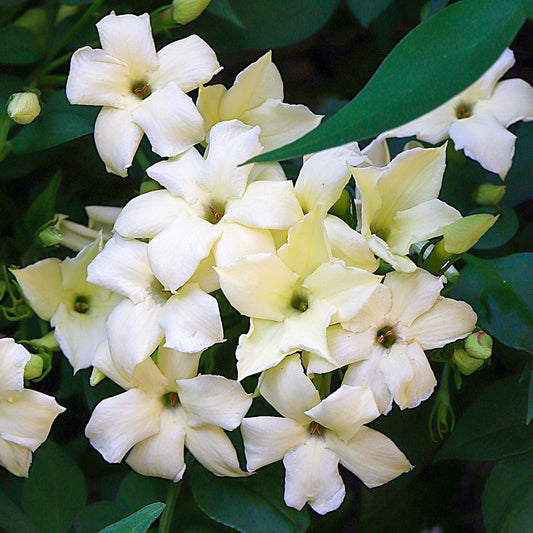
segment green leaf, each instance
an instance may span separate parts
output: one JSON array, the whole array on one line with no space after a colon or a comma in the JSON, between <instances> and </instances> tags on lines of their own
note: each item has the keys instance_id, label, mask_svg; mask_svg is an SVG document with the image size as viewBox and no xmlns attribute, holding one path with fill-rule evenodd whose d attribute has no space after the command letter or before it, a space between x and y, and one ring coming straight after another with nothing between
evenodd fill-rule
<instances>
[{"instance_id":1,"label":"green leaf","mask_svg":"<svg viewBox=\"0 0 533 533\"><path fill-rule=\"evenodd\" d=\"M102 529L99 533L145 533L153 522L159 517L165 508L165 503L157 502L146 506L133 514L123 519L116 523Z\"/></svg>"},{"instance_id":2,"label":"green leaf","mask_svg":"<svg viewBox=\"0 0 533 533\"><path fill-rule=\"evenodd\" d=\"M9 533L39 533L39 531L27 516L25 516L20 508L14 503L2 492L0 492L0 530Z\"/></svg>"},{"instance_id":3,"label":"green leaf","mask_svg":"<svg viewBox=\"0 0 533 533\"><path fill-rule=\"evenodd\" d=\"M459 420L452 434L439 451L437 455L437 460L453 459L489 461L523 453L533 449L533 426L525 425L527 402L527 384L519 381L515 375L498 381L480 393Z\"/></svg>"},{"instance_id":4,"label":"green leaf","mask_svg":"<svg viewBox=\"0 0 533 533\"><path fill-rule=\"evenodd\" d=\"M533 522L533 454L525 454L500 461L493 469L483 491L482 505L485 524L488 533L524 533L531 530Z\"/></svg>"},{"instance_id":5,"label":"green leaf","mask_svg":"<svg viewBox=\"0 0 533 533\"><path fill-rule=\"evenodd\" d=\"M514 209L505 206L499 213L500 216L492 228L489 229L474 246L473 248L479 250L496 248L506 243L515 235L518 230L519 226L518 218ZM493 214L498 214L497 210L483 210L486 212L490 212Z\"/></svg>"},{"instance_id":6,"label":"green leaf","mask_svg":"<svg viewBox=\"0 0 533 533\"><path fill-rule=\"evenodd\" d=\"M22 65L34 63L39 60L43 51L40 47L34 34L28 28L12 25L11 26L3 27L0 33L0 63L15 65Z\"/></svg>"},{"instance_id":7,"label":"green leaf","mask_svg":"<svg viewBox=\"0 0 533 533\"><path fill-rule=\"evenodd\" d=\"M243 533L291 533L304 532L310 524L306 512L298 512L287 507L282 499L283 481L281 473L274 468L263 469L252 477L245 479L215 477L202 467L196 464L191 469L191 482L194 499L201 510L214 520L222 524L233 528Z\"/></svg>"},{"instance_id":8,"label":"green leaf","mask_svg":"<svg viewBox=\"0 0 533 533\"><path fill-rule=\"evenodd\" d=\"M28 236L34 236L39 227L48 221L54 218L55 214L55 205L61 179L60 173L55 174L46 187L35 199L30 205L23 219L26 230Z\"/></svg>"},{"instance_id":9,"label":"green leaf","mask_svg":"<svg viewBox=\"0 0 533 533\"><path fill-rule=\"evenodd\" d=\"M23 490L22 505L25 513L37 524L47 525L42 531L48 533L64 533L69 530L76 515L85 505L87 497L87 491L84 476L76 464L59 446L49 440L35 453L29 479L25 482Z\"/></svg>"},{"instance_id":10,"label":"green leaf","mask_svg":"<svg viewBox=\"0 0 533 533\"><path fill-rule=\"evenodd\" d=\"M396 127L432 110L466 88L483 74L495 61L512 40L525 20L523 8L518 0L463 0L444 9L410 32L395 48L384 61L371 79L353 100L332 118L300 139L282 148L254 158L254 161L272 161L293 158L356 140L371 138L386 130Z\"/></svg>"},{"instance_id":11,"label":"green leaf","mask_svg":"<svg viewBox=\"0 0 533 533\"><path fill-rule=\"evenodd\" d=\"M93 533L100 530L109 524L120 520L128 514L128 510L122 503L105 500L90 504L80 511L76 517L74 524L75 533Z\"/></svg>"},{"instance_id":12,"label":"green leaf","mask_svg":"<svg viewBox=\"0 0 533 533\"><path fill-rule=\"evenodd\" d=\"M519 253L496 259L481 259L467 254L463 256L467 264L461 271L462 282L450 293L454 298L464 300L471 304L478 315L478 324L486 331L508 346L533 352L533 253Z\"/></svg>"},{"instance_id":13,"label":"green leaf","mask_svg":"<svg viewBox=\"0 0 533 533\"><path fill-rule=\"evenodd\" d=\"M126 474L119 487L116 500L125 506L131 512L135 510L140 506L145 506L155 501L166 499L168 490L169 481L158 478L142 476L135 472L131 471Z\"/></svg>"},{"instance_id":14,"label":"green leaf","mask_svg":"<svg viewBox=\"0 0 533 533\"><path fill-rule=\"evenodd\" d=\"M532 367L529 381L528 396L528 404L526 422L529 426L530 423L533 419L533 367Z\"/></svg>"},{"instance_id":15,"label":"green leaf","mask_svg":"<svg viewBox=\"0 0 533 533\"><path fill-rule=\"evenodd\" d=\"M395 0L375 0L371 2L367 0L348 0L348 5L350 9L358 19L362 26L368 26Z\"/></svg>"},{"instance_id":16,"label":"green leaf","mask_svg":"<svg viewBox=\"0 0 533 533\"><path fill-rule=\"evenodd\" d=\"M42 112L34 122L23 127L19 133L12 140L12 151L16 154L22 154L31 153L47 149L86 135L93 133L97 109L86 106L74 106L68 103L63 91L54 94L45 104Z\"/></svg>"},{"instance_id":17,"label":"green leaf","mask_svg":"<svg viewBox=\"0 0 533 533\"><path fill-rule=\"evenodd\" d=\"M243 28L245 27L243 23L239 18L235 12L229 0L212 0L208 6L206 10L214 15L223 19L239 27Z\"/></svg>"}]
</instances>

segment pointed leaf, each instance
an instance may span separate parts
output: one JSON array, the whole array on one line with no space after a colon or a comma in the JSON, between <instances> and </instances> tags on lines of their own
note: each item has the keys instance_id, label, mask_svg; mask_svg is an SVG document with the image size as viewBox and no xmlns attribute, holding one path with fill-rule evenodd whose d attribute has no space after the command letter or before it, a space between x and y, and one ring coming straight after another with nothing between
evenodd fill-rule
<instances>
[{"instance_id":1,"label":"pointed leaf","mask_svg":"<svg viewBox=\"0 0 533 533\"><path fill-rule=\"evenodd\" d=\"M165 507L165 503L157 502L144 507L135 513L125 518L114 524L108 526L101 530L100 533L144 533L149 529L151 525L161 514Z\"/></svg>"}]
</instances>

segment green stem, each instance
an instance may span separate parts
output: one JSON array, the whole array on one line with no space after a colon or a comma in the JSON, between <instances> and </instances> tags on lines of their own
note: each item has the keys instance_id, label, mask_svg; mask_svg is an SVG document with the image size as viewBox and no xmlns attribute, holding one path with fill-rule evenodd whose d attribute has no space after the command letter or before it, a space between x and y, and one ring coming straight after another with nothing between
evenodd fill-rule
<instances>
[{"instance_id":1,"label":"green stem","mask_svg":"<svg viewBox=\"0 0 533 533\"><path fill-rule=\"evenodd\" d=\"M7 111L9 99L5 106L0 119L0 154L2 154L8 135L10 127L12 122L9 116Z\"/></svg>"},{"instance_id":2,"label":"green stem","mask_svg":"<svg viewBox=\"0 0 533 533\"><path fill-rule=\"evenodd\" d=\"M435 244L427 259L422 262L421 267L435 275L439 275L443 273L443 269L446 270L450 264L454 257L454 255L446 251L444 244L444 240L443 239Z\"/></svg>"},{"instance_id":3,"label":"green stem","mask_svg":"<svg viewBox=\"0 0 533 533\"><path fill-rule=\"evenodd\" d=\"M57 86L63 86L67 80L67 76L65 75L48 75L50 76L45 76L41 77L40 81L40 85Z\"/></svg>"},{"instance_id":4,"label":"green stem","mask_svg":"<svg viewBox=\"0 0 533 533\"><path fill-rule=\"evenodd\" d=\"M181 486L181 484L172 482L167 495L166 505L164 510L161 516L158 531L158 533L169 533L170 531L171 524L174 513L174 509L177 501Z\"/></svg>"}]
</instances>

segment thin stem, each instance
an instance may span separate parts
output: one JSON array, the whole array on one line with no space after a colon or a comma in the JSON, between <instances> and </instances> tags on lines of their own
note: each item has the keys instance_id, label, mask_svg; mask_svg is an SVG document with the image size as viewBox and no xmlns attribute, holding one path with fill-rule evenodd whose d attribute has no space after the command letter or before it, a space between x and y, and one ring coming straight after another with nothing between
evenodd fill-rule
<instances>
[{"instance_id":1,"label":"thin stem","mask_svg":"<svg viewBox=\"0 0 533 533\"><path fill-rule=\"evenodd\" d=\"M11 127L11 120L8 114L7 110L9 99L3 110L2 114L0 118L0 154L3 152L5 144L6 143L10 127Z\"/></svg>"},{"instance_id":2,"label":"thin stem","mask_svg":"<svg viewBox=\"0 0 533 533\"><path fill-rule=\"evenodd\" d=\"M166 505L164 510L161 516L158 531L158 533L169 533L170 531L171 524L174 513L174 509L177 501L181 486L181 484L172 482L171 483L167 496Z\"/></svg>"}]
</instances>

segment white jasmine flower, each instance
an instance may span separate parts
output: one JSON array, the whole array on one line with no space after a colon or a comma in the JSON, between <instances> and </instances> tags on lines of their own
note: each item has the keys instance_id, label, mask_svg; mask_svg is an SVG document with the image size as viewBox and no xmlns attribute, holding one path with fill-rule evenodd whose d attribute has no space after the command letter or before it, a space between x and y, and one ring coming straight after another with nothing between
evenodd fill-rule
<instances>
[{"instance_id":1,"label":"white jasmine flower","mask_svg":"<svg viewBox=\"0 0 533 533\"><path fill-rule=\"evenodd\" d=\"M304 372L297 354L284 359L279 365L265 372L262 376L259 389L262 396L285 418L265 416L244 419L241 424L248 470L252 471L282 459L286 470L285 483L285 504L301 511L307 501L316 512L323 514L338 509L345 497L345 487L338 471L339 462L358 477L369 487L380 486L412 468L404 454L384 435L363 425L380 416L371 391L366 387L344 385L321 402L318 392Z\"/></svg>"},{"instance_id":2,"label":"white jasmine flower","mask_svg":"<svg viewBox=\"0 0 533 533\"><path fill-rule=\"evenodd\" d=\"M32 460L32 453L46 440L53 422L57 415L66 410L57 404L54 398L41 393L24 388L24 368L31 356L27 350L10 338L1 338L0 343L0 464L15 475L27 477Z\"/></svg>"},{"instance_id":3,"label":"white jasmine flower","mask_svg":"<svg viewBox=\"0 0 533 533\"><path fill-rule=\"evenodd\" d=\"M12 271L26 298L37 315L44 320L49 321L54 330L54 335L61 349L73 367L74 372L91 366L96 348L106 335L105 323L110 313L122 299L119 295L90 283L86 281L87 267L103 247L101 234L96 241L82 249L74 258L68 258L62 261L56 258L48 258L23 268Z\"/></svg>"},{"instance_id":4,"label":"white jasmine flower","mask_svg":"<svg viewBox=\"0 0 533 533\"><path fill-rule=\"evenodd\" d=\"M200 354L184 354L160 347L157 353L157 366L150 357L138 366L126 392L107 399L97 405L86 428L86 435L108 463L119 463L130 450L126 461L136 471L143 475L162 477L176 482L181 479L186 467L184 460L184 446L204 466L216 475L236 477L246 475L240 468L235 450L224 430L232 430L239 426L252 401L251 396L245 392L240 384L221 376L196 374Z\"/></svg>"},{"instance_id":5,"label":"white jasmine flower","mask_svg":"<svg viewBox=\"0 0 533 533\"><path fill-rule=\"evenodd\" d=\"M165 338L165 346L183 352L190 353L199 352L216 343L223 341L222 324L216 299L204 292L197 283L189 283L176 293L165 290L153 273L148 262L147 251L147 244L139 241L126 240L116 234L105 246L103 250L88 267L88 281L127 297L113 311L108 317L106 329L110 350L115 364L129 379L133 376L136 366L151 355Z\"/></svg>"},{"instance_id":6,"label":"white jasmine flower","mask_svg":"<svg viewBox=\"0 0 533 533\"><path fill-rule=\"evenodd\" d=\"M148 136L154 151L159 155L166 157L176 155L204 139L205 134L203 120L192 101L185 93L208 81L220 69L215 53L202 39L195 35L173 42L156 53L151 31L149 14L138 16L129 14L117 16L112 12L96 24L103 49L81 48L73 55L66 90L69 101L74 104L104 106L97 118L95 129L95 142L99 153L109 172L125 177L144 132Z\"/></svg>"},{"instance_id":7,"label":"white jasmine flower","mask_svg":"<svg viewBox=\"0 0 533 533\"><path fill-rule=\"evenodd\" d=\"M309 351L331 361L326 339L326 328L330 325L349 319L356 314L379 283L380 278L358 268L345 266L343 262L332 259L319 209L315 209L289 230L288 242L279 249L278 254L264 253L246 256L226 266L217 268L222 290L232 305L242 314L252 318L249 333L241 336L236 354L239 379L275 366L288 354L301 350Z\"/></svg>"},{"instance_id":8,"label":"white jasmine flower","mask_svg":"<svg viewBox=\"0 0 533 533\"><path fill-rule=\"evenodd\" d=\"M519 79L498 80L515 64L514 53L507 48L492 67L467 89L432 111L404 125L387 132L381 136L405 137L415 135L419 139L436 144L449 137L454 141L456 149L463 149L467 156L479 162L485 169L498 174L503 180L511 167L517 137L505 128L516 122L533 120L533 87L523 80Z\"/></svg>"},{"instance_id":9,"label":"white jasmine flower","mask_svg":"<svg viewBox=\"0 0 533 533\"><path fill-rule=\"evenodd\" d=\"M270 51L245 69L237 76L233 86L228 90L222 85L216 85L200 88L197 106L205 121L207 130L215 124L222 121L237 119L248 125L261 127L259 139L266 152L277 148L295 140L316 127L320 122L322 117L314 114L304 105L290 105L283 102L283 84L279 71L272 62Z\"/></svg>"},{"instance_id":10,"label":"white jasmine flower","mask_svg":"<svg viewBox=\"0 0 533 533\"><path fill-rule=\"evenodd\" d=\"M445 154L446 146L431 149L415 148L401 153L386 166L382 168L369 167L365 168L352 168L352 173L356 181L358 198L360 202L358 216L358 228L366 239L372 252L398 270L407 272L414 271L416 267L407 256L411 244L442 235L443 228L462 217L456 209L437 199L441 187L445 166Z\"/></svg>"},{"instance_id":11,"label":"white jasmine flower","mask_svg":"<svg viewBox=\"0 0 533 533\"><path fill-rule=\"evenodd\" d=\"M262 151L258 140L259 128L247 126L236 120L216 124L211 130L205 158L194 148L175 158L157 163L147 170L148 175L168 189L155 191L138 196L126 205L115 224L115 230L124 237L149 238L148 255L153 272L167 290L175 290L182 286L198 268L201 262L212 252L217 265L225 264L245 254L276 250L269 229L287 229L302 217L302 212L294 194L292 182L257 179L248 184L253 165L237 166Z\"/></svg>"},{"instance_id":12,"label":"white jasmine flower","mask_svg":"<svg viewBox=\"0 0 533 533\"><path fill-rule=\"evenodd\" d=\"M354 361L359 361L348 367L343 383L352 386L367 386L371 388L381 413L390 411L393 399L403 409L416 407L431 395L436 384L435 378L423 350L438 348L469 335L475 327L477 316L470 306L464 302L441 297L442 279L434 276L423 270L418 269L411 273L391 272L386 275L384 282L371 296L363 309L352 319L342 324L350 333L345 341L350 343ZM343 332L337 332L341 337Z\"/></svg>"}]
</instances>

